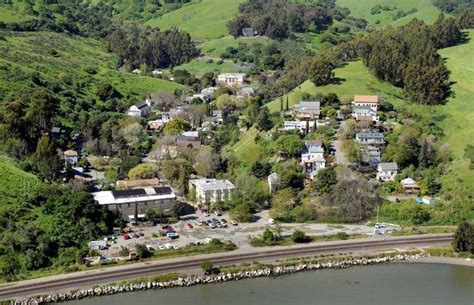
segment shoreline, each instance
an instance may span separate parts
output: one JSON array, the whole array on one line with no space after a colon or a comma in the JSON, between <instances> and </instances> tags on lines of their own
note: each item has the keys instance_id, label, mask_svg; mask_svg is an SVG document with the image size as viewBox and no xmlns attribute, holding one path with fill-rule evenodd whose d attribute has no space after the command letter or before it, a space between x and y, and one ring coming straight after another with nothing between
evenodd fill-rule
<instances>
[{"instance_id":1,"label":"shoreline","mask_svg":"<svg viewBox=\"0 0 474 305\"><path fill-rule=\"evenodd\" d=\"M426 257L422 257L415 263L422 263L441 264L454 265L461 266L474 267L474 260L472 259L454 257L432 256L424 256Z\"/></svg>"},{"instance_id":2,"label":"shoreline","mask_svg":"<svg viewBox=\"0 0 474 305\"><path fill-rule=\"evenodd\" d=\"M166 289L178 287L187 287L191 286L213 284L262 277L274 277L307 271L311 271L327 269L345 269L356 266L365 266L396 263L410 263L423 262L423 259L428 258L426 253L386 253L379 255L368 255L355 257L351 256L346 256L333 258L325 262L320 263L318 259L307 261L288 262L274 265L266 265L259 267L255 267L249 270L242 270L234 272L226 271L216 275L192 276L184 276L174 280L159 282L148 279L137 279L141 282L134 283L107 285L63 293L57 293L20 299L12 300L10 304L46 304L66 302L86 298L104 296L128 292L161 289Z\"/></svg>"}]
</instances>

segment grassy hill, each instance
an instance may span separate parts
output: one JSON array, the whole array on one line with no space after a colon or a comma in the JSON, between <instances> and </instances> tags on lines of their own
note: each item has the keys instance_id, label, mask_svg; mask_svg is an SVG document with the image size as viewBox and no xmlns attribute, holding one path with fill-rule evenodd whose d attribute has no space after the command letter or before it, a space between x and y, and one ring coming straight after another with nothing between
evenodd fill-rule
<instances>
[{"instance_id":1,"label":"grassy hill","mask_svg":"<svg viewBox=\"0 0 474 305\"><path fill-rule=\"evenodd\" d=\"M39 188L41 184L35 175L27 173L20 169L14 164L13 160L9 158L4 156L0 156L0 198L25 198Z\"/></svg>"},{"instance_id":2,"label":"grassy hill","mask_svg":"<svg viewBox=\"0 0 474 305\"><path fill-rule=\"evenodd\" d=\"M32 90L36 87L32 79L32 75L37 75L43 83L70 83L80 86L82 94L92 96L96 89L97 84L101 82L108 82L116 86L124 96L135 96L139 99L148 92L163 91L171 91L182 86L175 83L154 78L118 71L115 66L116 58L105 50L104 46L96 40L62 34L46 32L5 33L4 39L0 40L0 91L0 101L10 94Z\"/></svg>"},{"instance_id":3,"label":"grassy hill","mask_svg":"<svg viewBox=\"0 0 474 305\"><path fill-rule=\"evenodd\" d=\"M394 25L400 25L408 22L413 18L417 18L423 20L428 23L431 23L435 21L440 12L432 3L431 0L368 0L364 1L344 0L337 0L338 5L349 8L352 16L365 19L371 24L375 24L378 19L379 25L383 26L391 24ZM382 10L380 14L371 15L371 8L378 4L383 6L387 5L392 9L389 11L384 11ZM400 10L407 12L415 8L417 11L399 19L393 21L393 16Z\"/></svg>"},{"instance_id":4,"label":"grassy hill","mask_svg":"<svg viewBox=\"0 0 474 305\"><path fill-rule=\"evenodd\" d=\"M244 0L202 0L200 1L194 1L186 5L179 9L166 14L161 17L149 20L146 24L164 29L168 29L173 27L177 27L190 33L193 38L197 40L205 40L223 37L228 35L226 23L234 17L238 10L238 5Z\"/></svg>"}]
</instances>

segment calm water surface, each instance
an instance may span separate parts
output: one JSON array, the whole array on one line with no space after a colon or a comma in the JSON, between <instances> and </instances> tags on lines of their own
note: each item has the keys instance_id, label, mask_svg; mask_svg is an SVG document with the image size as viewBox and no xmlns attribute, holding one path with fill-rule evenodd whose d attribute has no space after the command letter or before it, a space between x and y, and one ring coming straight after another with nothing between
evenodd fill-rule
<instances>
[{"instance_id":1,"label":"calm water surface","mask_svg":"<svg viewBox=\"0 0 474 305\"><path fill-rule=\"evenodd\" d=\"M359 305L368 305L372 304L383 305L474 305L474 268L463 266L418 263L408 264L379 265L364 267L355 267L343 270L329 270L311 271L274 278L260 278L210 285L203 285L184 288L176 288L165 290L153 290L141 292L120 294L104 297L87 299L67 304L88 305L123 305L127 304L140 305L222 305L244 304L267 305L307 305L311 304L338 305L348 304Z\"/></svg>"}]
</instances>

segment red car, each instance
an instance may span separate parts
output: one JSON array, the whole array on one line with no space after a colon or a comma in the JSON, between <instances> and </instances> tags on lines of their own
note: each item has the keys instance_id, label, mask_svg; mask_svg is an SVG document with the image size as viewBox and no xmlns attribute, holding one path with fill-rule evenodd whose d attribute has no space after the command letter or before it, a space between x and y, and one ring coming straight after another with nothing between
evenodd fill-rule
<instances>
[{"instance_id":1,"label":"red car","mask_svg":"<svg viewBox=\"0 0 474 305\"><path fill-rule=\"evenodd\" d=\"M163 227L162 226L163 230L168 231L173 231L173 228L169 225L167 225Z\"/></svg>"},{"instance_id":2,"label":"red car","mask_svg":"<svg viewBox=\"0 0 474 305\"><path fill-rule=\"evenodd\" d=\"M194 228L193 227L193 225L189 223L186 223L186 226L190 229Z\"/></svg>"},{"instance_id":3,"label":"red car","mask_svg":"<svg viewBox=\"0 0 474 305\"><path fill-rule=\"evenodd\" d=\"M125 233L122 235L125 240L126 240L130 239L130 235L129 237L128 233Z\"/></svg>"}]
</instances>

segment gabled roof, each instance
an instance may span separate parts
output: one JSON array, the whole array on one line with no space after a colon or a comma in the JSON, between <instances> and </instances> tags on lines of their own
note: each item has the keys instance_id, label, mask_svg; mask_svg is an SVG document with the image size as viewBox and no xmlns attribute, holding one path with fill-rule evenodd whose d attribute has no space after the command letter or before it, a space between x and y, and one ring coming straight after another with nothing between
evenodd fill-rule
<instances>
[{"instance_id":1,"label":"gabled roof","mask_svg":"<svg viewBox=\"0 0 474 305\"><path fill-rule=\"evenodd\" d=\"M293 108L297 110L320 110L320 102L318 101L300 101L299 103L294 105Z\"/></svg>"},{"instance_id":2,"label":"gabled roof","mask_svg":"<svg viewBox=\"0 0 474 305\"><path fill-rule=\"evenodd\" d=\"M358 138L383 138L383 134L381 133L373 132L375 133L357 133L356 136Z\"/></svg>"},{"instance_id":3,"label":"gabled roof","mask_svg":"<svg viewBox=\"0 0 474 305\"><path fill-rule=\"evenodd\" d=\"M306 146L313 145L317 145L322 146L322 141L320 140L306 140L305 143Z\"/></svg>"},{"instance_id":4,"label":"gabled roof","mask_svg":"<svg viewBox=\"0 0 474 305\"><path fill-rule=\"evenodd\" d=\"M151 107L145 102L147 101L141 101L143 102L136 103L135 106L140 109L147 107Z\"/></svg>"},{"instance_id":5,"label":"gabled roof","mask_svg":"<svg viewBox=\"0 0 474 305\"><path fill-rule=\"evenodd\" d=\"M417 185L416 181L413 179L409 177L410 178L406 178L400 181L400 182L403 186L412 185Z\"/></svg>"},{"instance_id":6,"label":"gabled roof","mask_svg":"<svg viewBox=\"0 0 474 305\"><path fill-rule=\"evenodd\" d=\"M379 168L383 171L393 171L398 170L398 166L396 162L388 162L384 163L379 163Z\"/></svg>"},{"instance_id":7,"label":"gabled roof","mask_svg":"<svg viewBox=\"0 0 474 305\"><path fill-rule=\"evenodd\" d=\"M358 102L373 103L379 103L379 99L378 96L372 95L354 95L354 102Z\"/></svg>"}]
</instances>

